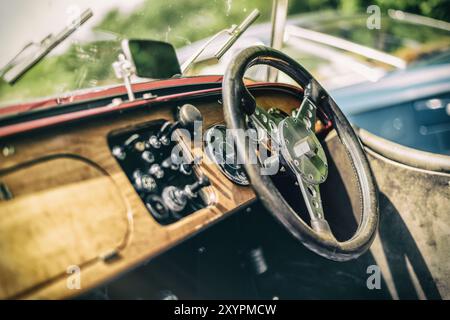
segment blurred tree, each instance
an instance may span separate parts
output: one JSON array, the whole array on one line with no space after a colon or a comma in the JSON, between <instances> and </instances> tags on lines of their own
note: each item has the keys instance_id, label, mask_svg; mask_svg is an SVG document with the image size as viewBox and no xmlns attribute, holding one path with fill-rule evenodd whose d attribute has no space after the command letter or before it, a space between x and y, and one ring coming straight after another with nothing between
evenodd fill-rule
<instances>
[{"instance_id":1,"label":"blurred tree","mask_svg":"<svg viewBox=\"0 0 450 320\"><path fill-rule=\"evenodd\" d=\"M269 20L271 10L271 1L265 0L230 1L222 0L209 1L199 0L186 0L182 2L178 0L147 0L131 14L123 14L116 10L112 10L96 28L100 30L105 30L117 33L125 37L148 38L170 42L177 47L186 45L192 42L206 37L222 29L240 21L256 7L262 12L259 21Z\"/></svg>"},{"instance_id":2,"label":"blurred tree","mask_svg":"<svg viewBox=\"0 0 450 320\"><path fill-rule=\"evenodd\" d=\"M383 13L390 9L400 10L429 17L446 21L450 21L450 0L425 0L427 1L419 0L341 0L341 7L346 5L344 4L348 2L355 2L354 8L359 11L364 11L370 5L379 5Z\"/></svg>"}]
</instances>

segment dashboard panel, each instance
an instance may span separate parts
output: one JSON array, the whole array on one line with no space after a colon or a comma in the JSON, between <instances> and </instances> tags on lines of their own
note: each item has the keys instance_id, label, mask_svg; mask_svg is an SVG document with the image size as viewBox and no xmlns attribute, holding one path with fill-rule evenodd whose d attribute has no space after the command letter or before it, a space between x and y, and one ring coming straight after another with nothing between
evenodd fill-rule
<instances>
[{"instance_id":1,"label":"dashboard panel","mask_svg":"<svg viewBox=\"0 0 450 320\"><path fill-rule=\"evenodd\" d=\"M166 122L175 123L176 110L186 102L195 105L203 115L205 129L223 122L223 112L219 92L178 100L172 100L158 104L151 104L119 113L110 114L28 133L4 138L0 144L10 147L14 152L0 155L0 183L10 192L11 198L0 200L0 227L2 240L0 246L0 298L64 298L76 296L148 260L254 200L255 195L251 187L237 184L226 178L217 165L208 161L203 161L195 165L192 175L186 175L186 180L177 181L178 187L193 183L201 177L207 177L210 185L202 189L201 202L184 213L181 219L174 219L167 223L159 222L146 204L146 197L137 192L133 174L136 168L122 164L114 151L114 146L123 144L135 133L147 136ZM275 107L288 112L300 105L300 96L297 91L273 87L252 90L259 106L267 109ZM81 287L77 290L66 285L73 267L79 268L82 273ZM192 158L205 158L203 147L188 145L181 136L179 142ZM13 266L7 263L13 256L17 263ZM151 166L149 162L142 167L148 171ZM14 283L12 279L24 279L22 283ZM166 154L158 154L158 163ZM17 233L16 226L22 226L21 232ZM57 241L62 235L67 241ZM161 191L168 182L159 186ZM28 237L31 229L34 237Z\"/></svg>"}]
</instances>

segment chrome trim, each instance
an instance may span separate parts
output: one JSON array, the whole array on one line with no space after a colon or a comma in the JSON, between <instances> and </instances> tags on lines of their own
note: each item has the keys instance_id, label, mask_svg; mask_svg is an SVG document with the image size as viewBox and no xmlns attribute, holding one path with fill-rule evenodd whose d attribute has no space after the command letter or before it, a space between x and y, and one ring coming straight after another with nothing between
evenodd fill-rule
<instances>
[{"instance_id":1,"label":"chrome trim","mask_svg":"<svg viewBox=\"0 0 450 320\"><path fill-rule=\"evenodd\" d=\"M371 48L340 38L304 28L292 25L286 26L286 33L285 35L286 39L293 37L305 39L319 43L351 52L393 66L400 69L405 69L407 64L405 60L399 58L375 49Z\"/></svg>"},{"instance_id":2,"label":"chrome trim","mask_svg":"<svg viewBox=\"0 0 450 320\"><path fill-rule=\"evenodd\" d=\"M272 12L271 25L271 41L270 46L277 50L281 50L283 45L284 39L285 27L287 18L288 8L288 0L273 0ZM278 77L278 70L274 68L268 68L267 81L270 82L276 82Z\"/></svg>"}]
</instances>

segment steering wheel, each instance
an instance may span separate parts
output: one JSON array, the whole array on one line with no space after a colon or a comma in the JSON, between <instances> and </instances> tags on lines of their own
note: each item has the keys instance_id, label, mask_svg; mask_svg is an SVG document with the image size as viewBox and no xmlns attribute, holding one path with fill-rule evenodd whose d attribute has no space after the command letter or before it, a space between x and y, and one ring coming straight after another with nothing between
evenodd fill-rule
<instances>
[{"instance_id":1,"label":"steering wheel","mask_svg":"<svg viewBox=\"0 0 450 320\"><path fill-rule=\"evenodd\" d=\"M250 160L258 157L256 148L251 148L245 135L238 134L234 136L237 152L242 161L252 186L262 203L275 218L297 239L309 249L326 258L337 261L344 261L357 258L369 248L375 236L379 219L377 192L369 165L361 144L352 127L342 112L330 96L313 77L313 76L294 60L279 51L263 46L255 46L243 50L231 60L223 79L223 101L225 121L229 129L248 130L250 123L269 135L272 145L276 145L278 151L272 156L281 160L295 176L310 216L310 225L303 220L287 202L268 175L262 174L263 164ZM316 112L318 110L329 119L348 155L357 181L362 208L360 221L356 232L350 239L340 242L335 238L325 217L320 194L320 185L326 180L328 173L328 166L325 152L315 132ZM256 105L256 100L245 87L243 80L244 73L249 67L262 64L273 67L285 73L303 88L303 100L298 111L291 116L283 117L266 111Z\"/></svg>"}]
</instances>

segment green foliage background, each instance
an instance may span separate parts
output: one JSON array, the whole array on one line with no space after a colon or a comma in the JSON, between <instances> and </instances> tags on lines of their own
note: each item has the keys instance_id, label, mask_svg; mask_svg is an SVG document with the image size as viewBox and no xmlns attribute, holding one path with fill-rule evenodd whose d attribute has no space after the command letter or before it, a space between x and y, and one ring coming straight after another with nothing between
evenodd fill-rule
<instances>
[{"instance_id":1,"label":"green foliage background","mask_svg":"<svg viewBox=\"0 0 450 320\"><path fill-rule=\"evenodd\" d=\"M111 10L94 30L115 33L123 37L149 38L171 42L177 48L211 35L221 29L242 20L252 9L257 8L262 12L258 22L269 21L272 7L272 0L147 0L133 12L124 14L117 10ZM70 90L107 84L115 82L110 64L117 55L117 49L106 42L96 46L75 44L63 55L50 57L43 60L12 87L0 80L0 102L11 100L20 100L53 94L61 94ZM289 15L321 10L334 9L347 13L365 12L369 5L375 4L380 6L384 16L389 8L402 10L448 21L450 20L450 0L431 0L425 1L413 0L291 0L289 4Z\"/></svg>"}]
</instances>

